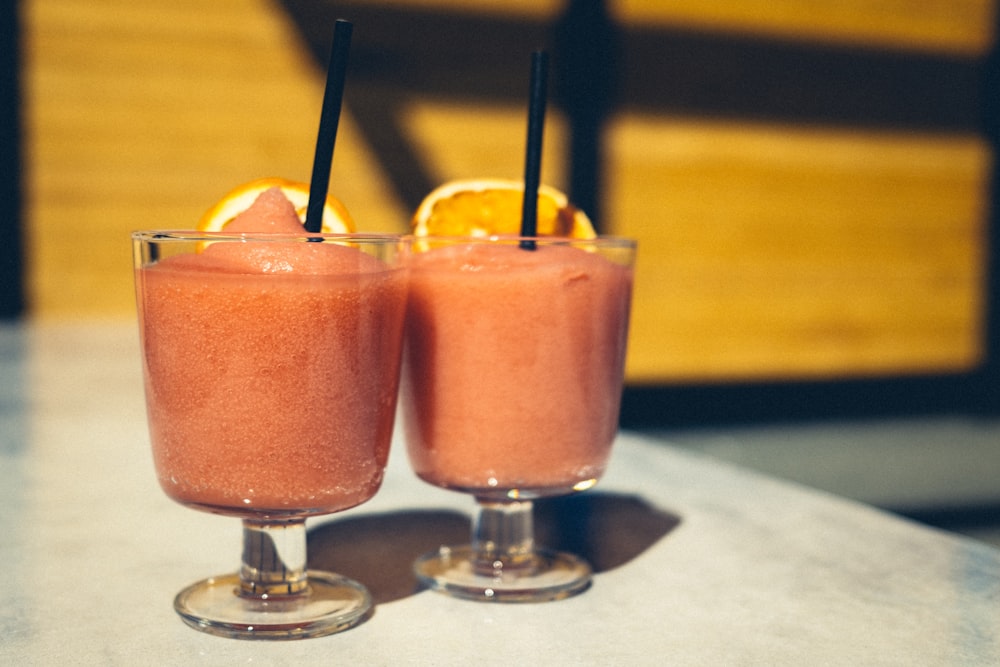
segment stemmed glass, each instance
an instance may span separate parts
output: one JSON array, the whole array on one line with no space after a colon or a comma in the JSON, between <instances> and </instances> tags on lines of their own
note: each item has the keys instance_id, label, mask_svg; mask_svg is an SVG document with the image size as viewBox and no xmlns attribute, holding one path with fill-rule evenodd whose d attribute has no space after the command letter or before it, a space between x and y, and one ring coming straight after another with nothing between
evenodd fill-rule
<instances>
[{"instance_id":1,"label":"stemmed glass","mask_svg":"<svg viewBox=\"0 0 1000 667\"><path fill-rule=\"evenodd\" d=\"M240 638L283 639L319 636L349 628L367 618L373 602L364 586L340 575L307 569L305 518L341 511L367 501L381 485L391 437L398 384L406 290L403 240L392 235L226 235L221 233L137 232L132 235L137 298L147 410L155 466L160 485L169 497L189 507L243 520L243 548L239 572L198 581L178 594L173 606L188 625L212 634Z\"/></svg>"},{"instance_id":2,"label":"stemmed glass","mask_svg":"<svg viewBox=\"0 0 1000 667\"><path fill-rule=\"evenodd\" d=\"M466 599L515 602L561 599L587 589L591 580L591 567L579 557L534 545L532 500L585 490L596 484L607 464L618 424L636 245L632 240L611 238L589 240L507 237L473 238L414 238L401 394L403 424L410 462L417 475L429 484L475 496L478 508L469 545L445 546L415 562L417 578L429 588Z\"/></svg>"}]
</instances>

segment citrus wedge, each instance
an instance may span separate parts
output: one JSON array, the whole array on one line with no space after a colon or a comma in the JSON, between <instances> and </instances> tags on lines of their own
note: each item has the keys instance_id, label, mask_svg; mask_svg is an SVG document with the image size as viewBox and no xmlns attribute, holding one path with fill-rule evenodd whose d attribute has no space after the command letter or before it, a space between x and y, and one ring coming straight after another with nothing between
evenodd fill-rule
<instances>
[{"instance_id":1,"label":"citrus wedge","mask_svg":"<svg viewBox=\"0 0 1000 667\"><path fill-rule=\"evenodd\" d=\"M412 220L412 231L415 236L473 236L518 235L520 230L523 196L523 182L498 179L453 180L437 188L424 198ZM588 215L570 204L565 194L550 186L540 185L538 192L536 235L588 239L597 237Z\"/></svg>"},{"instance_id":2,"label":"citrus wedge","mask_svg":"<svg viewBox=\"0 0 1000 667\"><path fill-rule=\"evenodd\" d=\"M261 193L273 187L278 187L294 206L299 217L304 223L309 199L309 186L304 184L281 178L267 177L248 182L232 190L202 216L197 227L198 231L208 231L213 232L224 231L227 225L239 214L249 208ZM345 206L333 196L327 196L324 206L321 233L350 233L355 230L355 226Z\"/></svg>"}]
</instances>

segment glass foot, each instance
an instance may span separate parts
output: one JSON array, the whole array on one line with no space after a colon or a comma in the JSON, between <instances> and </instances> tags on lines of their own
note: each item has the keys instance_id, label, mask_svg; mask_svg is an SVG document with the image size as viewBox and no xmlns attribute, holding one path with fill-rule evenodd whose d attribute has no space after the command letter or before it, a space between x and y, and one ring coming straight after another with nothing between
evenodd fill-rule
<instances>
[{"instance_id":1,"label":"glass foot","mask_svg":"<svg viewBox=\"0 0 1000 667\"><path fill-rule=\"evenodd\" d=\"M213 635L243 639L299 639L323 636L343 631L365 620L372 607L372 599L367 589L359 583L339 575L324 572L307 571L307 588L294 595L248 596L240 594L241 584L239 576L235 574L207 579L194 584L179 593L174 600L175 610L190 627Z\"/></svg>"},{"instance_id":2,"label":"glass foot","mask_svg":"<svg viewBox=\"0 0 1000 667\"><path fill-rule=\"evenodd\" d=\"M413 566L418 579L426 587L458 598L482 601L507 602L540 602L564 599L587 589L591 582L591 569L588 563L571 554L539 549L514 567L506 566L499 560L484 569L471 546L458 547L444 547L417 560Z\"/></svg>"}]
</instances>

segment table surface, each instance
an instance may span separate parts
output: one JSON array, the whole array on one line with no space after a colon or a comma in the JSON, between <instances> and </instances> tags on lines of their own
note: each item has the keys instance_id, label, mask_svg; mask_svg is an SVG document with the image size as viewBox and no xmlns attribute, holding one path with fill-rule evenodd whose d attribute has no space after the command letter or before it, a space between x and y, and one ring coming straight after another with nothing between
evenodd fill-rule
<instances>
[{"instance_id":1,"label":"table surface","mask_svg":"<svg viewBox=\"0 0 1000 667\"><path fill-rule=\"evenodd\" d=\"M571 546L591 559L597 572L592 587L580 596L557 602L523 605L474 603L416 589L408 566L423 549L466 536L472 499L426 485L412 476L397 438L382 490L371 502L342 514L310 520L310 561L361 579L376 597L376 612L364 624L336 636L292 642L250 642L206 636L183 625L170 606L175 592L198 578L233 570L239 561L239 521L189 510L169 501L156 486L148 447L136 333L126 322L88 325L0 326L0 455L5 480L0 490L0 554L7 570L0 616L0 664L276 664L453 665L472 663L735 665L1000 665L1000 551L983 544L901 520L870 507L746 471L635 434L621 433L606 477L593 491L538 506L539 537L557 546ZM571 517L575 530L554 530Z\"/></svg>"}]
</instances>

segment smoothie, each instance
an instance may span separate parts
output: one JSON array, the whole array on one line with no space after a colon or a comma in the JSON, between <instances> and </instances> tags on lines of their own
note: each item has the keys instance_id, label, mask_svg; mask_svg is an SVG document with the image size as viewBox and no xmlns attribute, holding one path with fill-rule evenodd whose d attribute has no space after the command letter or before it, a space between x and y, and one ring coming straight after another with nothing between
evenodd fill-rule
<instances>
[{"instance_id":1,"label":"smoothie","mask_svg":"<svg viewBox=\"0 0 1000 667\"><path fill-rule=\"evenodd\" d=\"M413 254L410 264L410 288L402 386L403 419L409 456L417 475L432 484L473 493L481 497L536 497L592 486L604 471L618 424L632 280L632 268L605 259L590 241L575 247L540 241L535 251L521 250L516 243L460 243Z\"/></svg>"},{"instance_id":2,"label":"smoothie","mask_svg":"<svg viewBox=\"0 0 1000 667\"><path fill-rule=\"evenodd\" d=\"M149 423L158 480L167 494L179 502L210 511L247 516L301 516L334 512L365 502L379 488L387 458L395 410L406 294L405 270L350 246L271 239L202 244L197 252L169 256L138 268L136 278ZM278 190L265 192L226 232L304 232L292 207Z\"/></svg>"}]
</instances>

